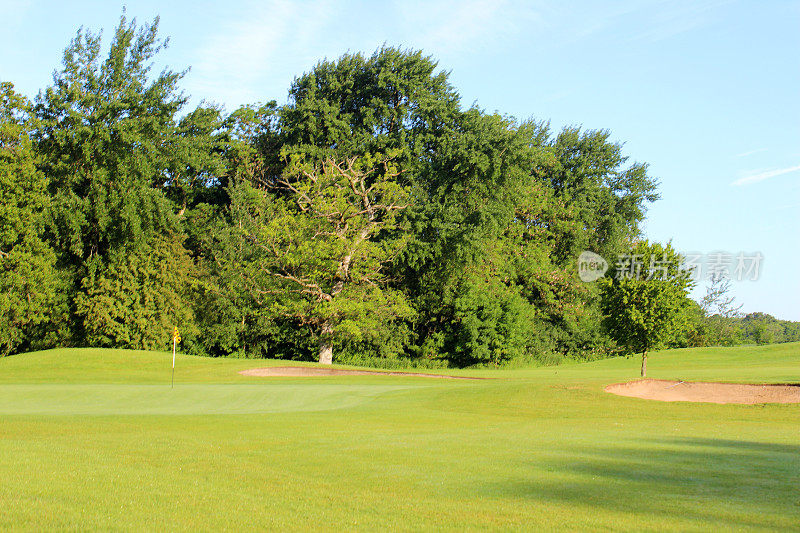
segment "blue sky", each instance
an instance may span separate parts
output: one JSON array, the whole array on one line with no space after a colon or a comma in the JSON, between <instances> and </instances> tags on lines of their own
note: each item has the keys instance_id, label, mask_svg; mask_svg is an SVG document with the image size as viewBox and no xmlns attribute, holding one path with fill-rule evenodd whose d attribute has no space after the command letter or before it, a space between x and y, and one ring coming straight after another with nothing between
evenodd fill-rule
<instances>
[{"instance_id":1,"label":"blue sky","mask_svg":"<svg viewBox=\"0 0 800 533\"><path fill-rule=\"evenodd\" d=\"M274 99L284 103L291 80L322 58L334 58L349 50L370 53L383 43L421 49L437 58L466 103L521 118L550 119L554 128L570 125L610 129L632 160L649 162L651 174L660 180L662 199L651 207L645 229L647 237L661 241L671 240L681 252L763 254L758 281L734 282L734 291L745 312L761 310L786 319L800 320L800 9L800 1L657 1L581 2L447 1L373 2L312 0L303 2L229 0L225 2L126 2L128 15L145 21L160 14L162 34L172 38L161 60L176 70L192 67L182 86L195 98L221 103L230 111L241 104ZM31 97L50 82L64 48L79 26L110 32L117 22L124 2L47 2L32 0L0 0L0 79L14 82L18 90Z\"/></svg>"}]
</instances>

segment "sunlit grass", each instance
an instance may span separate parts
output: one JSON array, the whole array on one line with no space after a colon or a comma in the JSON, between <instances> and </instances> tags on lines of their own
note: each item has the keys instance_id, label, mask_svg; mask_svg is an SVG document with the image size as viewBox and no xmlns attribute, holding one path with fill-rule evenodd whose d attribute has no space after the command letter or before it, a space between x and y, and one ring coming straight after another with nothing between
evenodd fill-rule
<instances>
[{"instance_id":1,"label":"sunlit grass","mask_svg":"<svg viewBox=\"0 0 800 533\"><path fill-rule=\"evenodd\" d=\"M541 528L655 530L706 530L714 528L793 529L800 521L800 405L721 405L653 402L604 394L604 384L637 378L638 360L621 358L593 363L508 371L463 371L497 379L469 381L387 376L355 376L312 378L255 378L238 375L238 370L286 362L178 357L175 389L170 388L171 353L76 349L47 351L0 359L0 529L206 529L430 529ZM780 346L681 350L652 354L649 367L651 377L729 381L800 382L800 344Z\"/></svg>"}]
</instances>

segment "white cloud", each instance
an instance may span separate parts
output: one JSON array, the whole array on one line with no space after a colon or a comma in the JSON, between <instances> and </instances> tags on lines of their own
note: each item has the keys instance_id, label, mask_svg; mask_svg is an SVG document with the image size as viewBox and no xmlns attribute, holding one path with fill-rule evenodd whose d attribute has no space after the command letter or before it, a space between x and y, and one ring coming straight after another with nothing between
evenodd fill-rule
<instances>
[{"instance_id":1,"label":"white cloud","mask_svg":"<svg viewBox=\"0 0 800 533\"><path fill-rule=\"evenodd\" d=\"M640 40L655 42L666 40L681 34L695 30L707 25L715 19L714 11L723 6L730 3L730 0L717 0L703 1L689 0L680 2L668 2L664 3L658 2L653 6L648 6L649 19L641 32L633 36L632 40Z\"/></svg>"},{"instance_id":2,"label":"white cloud","mask_svg":"<svg viewBox=\"0 0 800 533\"><path fill-rule=\"evenodd\" d=\"M251 3L238 15L239 19L222 24L222 29L197 51L192 70L187 79L189 90L193 96L232 105L238 105L278 97L273 93L265 92L263 87L265 79L282 77L285 65L303 60L309 51L309 42L317 38L334 14L330 0L325 0L297 3L286 0L272 0L264 3ZM290 80L281 79L285 91Z\"/></svg>"},{"instance_id":3,"label":"white cloud","mask_svg":"<svg viewBox=\"0 0 800 533\"><path fill-rule=\"evenodd\" d=\"M800 165L791 167L761 172L749 175L738 179L732 182L732 185L738 186L760 182L774 177L798 171L800 171Z\"/></svg>"},{"instance_id":4,"label":"white cloud","mask_svg":"<svg viewBox=\"0 0 800 533\"><path fill-rule=\"evenodd\" d=\"M759 153L767 151L766 147L761 149L757 149L744 152L737 154L736 155L737 158L745 157Z\"/></svg>"},{"instance_id":5,"label":"white cloud","mask_svg":"<svg viewBox=\"0 0 800 533\"><path fill-rule=\"evenodd\" d=\"M402 2L398 4L401 30L406 39L415 48L421 48L437 54L451 54L471 51L483 48L497 41L512 38L522 31L543 24L543 17L541 11L533 8L527 3L496 0L446 0L435 2L422 0L414 2Z\"/></svg>"},{"instance_id":6,"label":"white cloud","mask_svg":"<svg viewBox=\"0 0 800 533\"><path fill-rule=\"evenodd\" d=\"M507 42L543 21L540 12L517 0L452 0L396 2L388 9L370 9L352 1L316 0L297 2L286 0L270 0L266 2L251 2L219 22L219 28L189 60L193 67L185 82L189 93L196 98L219 102L230 108L243 104L284 96L293 78L312 67L318 60L335 58L348 51L369 54L384 43L422 50L450 64L460 57Z\"/></svg>"}]
</instances>

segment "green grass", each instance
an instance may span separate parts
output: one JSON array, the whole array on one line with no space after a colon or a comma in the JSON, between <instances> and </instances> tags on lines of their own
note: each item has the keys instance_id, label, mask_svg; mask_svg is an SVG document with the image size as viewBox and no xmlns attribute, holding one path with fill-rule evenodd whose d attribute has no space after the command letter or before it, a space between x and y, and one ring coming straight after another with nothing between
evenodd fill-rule
<instances>
[{"instance_id":1,"label":"green grass","mask_svg":"<svg viewBox=\"0 0 800 533\"><path fill-rule=\"evenodd\" d=\"M601 390L606 384L637 378L638 360L621 358L592 363L507 371L475 370L454 373L495 378L488 380L447 380L386 376L351 376L320 378L258 378L239 376L238 370L286 362L179 357L175 388L169 389L171 354L114 350L69 349L34 353L0 359L0 529L156 530L371 529L566 529L621 530L798 529L800 514L800 405L731 405L664 403L608 395ZM800 343L777 346L677 350L652 354L649 364L650 377L747 382L800 382Z\"/></svg>"}]
</instances>

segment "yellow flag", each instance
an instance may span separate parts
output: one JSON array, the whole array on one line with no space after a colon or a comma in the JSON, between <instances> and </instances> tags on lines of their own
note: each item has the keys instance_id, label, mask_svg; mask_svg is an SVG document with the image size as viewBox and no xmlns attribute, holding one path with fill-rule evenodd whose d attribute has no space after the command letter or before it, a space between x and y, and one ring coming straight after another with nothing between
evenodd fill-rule
<instances>
[{"instance_id":1,"label":"yellow flag","mask_svg":"<svg viewBox=\"0 0 800 533\"><path fill-rule=\"evenodd\" d=\"M175 369L176 351L176 346L181 340L178 329L176 326L173 333L173 347L172 370L172 374L171 387L174 387L174 373Z\"/></svg>"}]
</instances>

